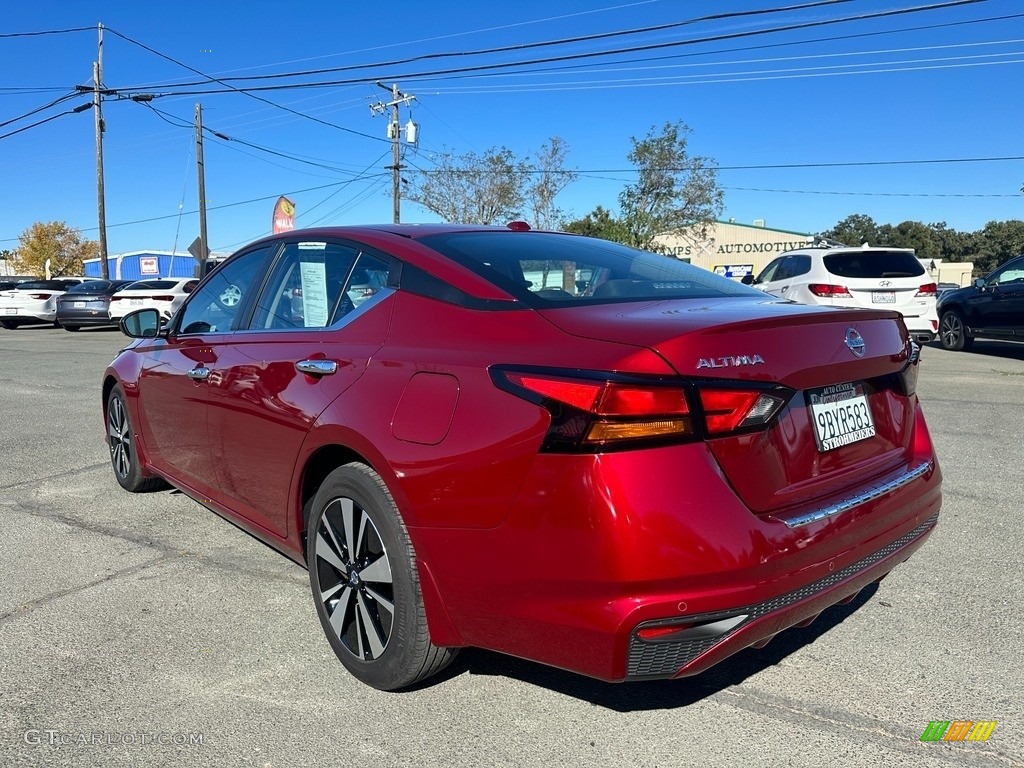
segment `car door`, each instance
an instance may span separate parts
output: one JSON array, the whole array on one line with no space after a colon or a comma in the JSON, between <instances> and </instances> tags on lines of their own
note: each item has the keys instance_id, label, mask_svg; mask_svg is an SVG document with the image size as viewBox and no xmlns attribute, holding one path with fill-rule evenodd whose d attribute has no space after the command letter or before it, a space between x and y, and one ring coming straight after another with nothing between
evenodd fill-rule
<instances>
[{"instance_id":1,"label":"car door","mask_svg":"<svg viewBox=\"0 0 1024 768\"><path fill-rule=\"evenodd\" d=\"M1024 259L1018 259L1007 263L991 275L980 290L973 308L976 313L976 321L972 325L976 331L995 336L1024 336Z\"/></svg>"},{"instance_id":2,"label":"car door","mask_svg":"<svg viewBox=\"0 0 1024 768\"><path fill-rule=\"evenodd\" d=\"M213 273L182 308L179 318L166 337L142 341L135 349L143 356L138 382L140 410L149 458L155 467L200 496L216 498L215 456L211 454L207 419L208 379L223 348L230 343L239 306L223 302L239 286L248 286L258 279L275 247L268 245L238 256Z\"/></svg>"},{"instance_id":3,"label":"car door","mask_svg":"<svg viewBox=\"0 0 1024 768\"><path fill-rule=\"evenodd\" d=\"M780 256L770 262L757 276L752 283L753 287L773 295L778 295L778 289L781 286L776 286L776 274L785 258L784 256Z\"/></svg>"},{"instance_id":4,"label":"car door","mask_svg":"<svg viewBox=\"0 0 1024 768\"><path fill-rule=\"evenodd\" d=\"M209 426L219 489L229 507L279 537L287 534L290 489L290 483L299 449L319 414L362 375L371 356L383 345L390 322L389 308L381 305L392 291L386 287L392 264L387 257L365 253L359 246L343 242L287 241L252 311L247 327L236 334L230 345L219 350L214 370L209 379Z\"/></svg>"},{"instance_id":5,"label":"car door","mask_svg":"<svg viewBox=\"0 0 1024 768\"><path fill-rule=\"evenodd\" d=\"M773 261L762 273L765 277L760 285L755 280L755 285L768 294L782 298L790 298L787 294L792 290L794 276L791 268L793 263L793 257L784 255Z\"/></svg>"}]
</instances>

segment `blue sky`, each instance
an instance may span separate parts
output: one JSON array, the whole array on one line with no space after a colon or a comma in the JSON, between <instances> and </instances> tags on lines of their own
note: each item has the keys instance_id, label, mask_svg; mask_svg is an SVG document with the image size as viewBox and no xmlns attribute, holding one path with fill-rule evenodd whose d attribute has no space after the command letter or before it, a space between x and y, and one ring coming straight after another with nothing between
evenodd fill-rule
<instances>
[{"instance_id":1,"label":"blue sky","mask_svg":"<svg viewBox=\"0 0 1024 768\"><path fill-rule=\"evenodd\" d=\"M212 249L226 252L269 232L274 199L285 193L297 204L297 225L373 223L391 221L390 150L384 117L372 115L369 105L388 95L374 84L377 79L415 96L410 113L420 127L419 147L405 149L408 165L428 170L438 152L477 153L503 145L522 157L557 135L569 145L568 165L581 176L557 198L560 207L579 218L599 204L616 211L618 194L628 180L630 138L679 119L691 127L690 152L715 159L725 196L724 219L816 233L857 212L883 223L943 221L959 231L981 229L988 221L1024 218L1024 160L975 162L975 158L1022 157L1024 8L1018 0L991 0L870 19L854 17L919 8L925 0L840 0L817 7L680 24L706 15L781 8L783 0L561 0L523 0L506 6L462 0L356 3L339 0L144 3L37 0L6 5L0 38L0 124L0 136L86 103L79 95L20 120L14 120L91 82L99 22L104 23L104 86L124 94L216 90L228 92L161 96L147 105L112 97L104 100L106 211L109 253L188 246L198 233L194 134L189 124L200 101L206 127L235 139L330 167L324 168L207 135L205 153L209 238ZM0 140L0 248L16 248L18 235L35 221L63 220L97 238L93 112L66 115ZM347 84L262 91L258 95L316 120L277 108L218 84L181 86L207 79L167 59L220 79L373 64L300 78L226 81L236 88L341 80ZM495 70L434 75L430 72L614 50L625 52ZM674 24L664 29L592 40L476 55L468 52ZM402 221L436 221L431 213L406 201ZM53 35L3 36L76 27L94 29ZM879 165L785 168L744 167L850 163ZM807 29L749 33L817 22ZM719 41L691 41L728 35L747 35ZM393 60L436 56L398 65Z\"/></svg>"}]
</instances>

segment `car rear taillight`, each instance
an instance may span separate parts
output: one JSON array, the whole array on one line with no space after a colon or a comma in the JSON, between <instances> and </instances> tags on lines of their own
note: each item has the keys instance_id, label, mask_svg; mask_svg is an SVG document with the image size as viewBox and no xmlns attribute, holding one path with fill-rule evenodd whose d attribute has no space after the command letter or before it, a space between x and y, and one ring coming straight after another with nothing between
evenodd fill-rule
<instances>
[{"instance_id":1,"label":"car rear taillight","mask_svg":"<svg viewBox=\"0 0 1024 768\"><path fill-rule=\"evenodd\" d=\"M785 404L786 398L776 394L762 391L745 389L724 389L698 388L703 409L706 429L709 436L715 436L766 424L781 408Z\"/></svg>"},{"instance_id":2,"label":"car rear taillight","mask_svg":"<svg viewBox=\"0 0 1024 768\"><path fill-rule=\"evenodd\" d=\"M899 379L902 391L908 397L916 393L916 388L919 372L919 366L921 347L916 342L910 341L906 355L907 361L904 367L899 374Z\"/></svg>"},{"instance_id":3,"label":"car rear taillight","mask_svg":"<svg viewBox=\"0 0 1024 768\"><path fill-rule=\"evenodd\" d=\"M155 301L173 301L175 297L171 295L160 295L156 296L149 297Z\"/></svg>"},{"instance_id":4,"label":"car rear taillight","mask_svg":"<svg viewBox=\"0 0 1024 768\"><path fill-rule=\"evenodd\" d=\"M914 297L929 297L927 296L935 297L937 294L937 287L935 283L929 283L920 286Z\"/></svg>"},{"instance_id":5,"label":"car rear taillight","mask_svg":"<svg viewBox=\"0 0 1024 768\"><path fill-rule=\"evenodd\" d=\"M116 296L112 296L110 299L111 302L121 301L123 297Z\"/></svg>"},{"instance_id":6,"label":"car rear taillight","mask_svg":"<svg viewBox=\"0 0 1024 768\"><path fill-rule=\"evenodd\" d=\"M594 451L645 443L683 442L764 428L789 400L788 390L762 385L747 386L734 382L693 382L677 379L652 379L597 372L507 369L495 367L491 371L492 379L499 388L542 406L552 415L543 449L555 451Z\"/></svg>"},{"instance_id":7,"label":"car rear taillight","mask_svg":"<svg viewBox=\"0 0 1024 768\"><path fill-rule=\"evenodd\" d=\"M823 284L809 284L808 288L814 296L832 298L852 298L847 288L841 285Z\"/></svg>"},{"instance_id":8,"label":"car rear taillight","mask_svg":"<svg viewBox=\"0 0 1024 768\"><path fill-rule=\"evenodd\" d=\"M36 300L47 300L51 298L52 294L48 293L30 293L29 297Z\"/></svg>"}]
</instances>

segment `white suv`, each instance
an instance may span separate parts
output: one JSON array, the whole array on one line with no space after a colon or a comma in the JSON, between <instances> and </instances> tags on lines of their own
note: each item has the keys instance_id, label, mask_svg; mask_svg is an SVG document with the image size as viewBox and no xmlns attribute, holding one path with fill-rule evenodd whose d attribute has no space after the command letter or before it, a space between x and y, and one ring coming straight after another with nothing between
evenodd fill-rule
<instances>
[{"instance_id":1,"label":"white suv","mask_svg":"<svg viewBox=\"0 0 1024 768\"><path fill-rule=\"evenodd\" d=\"M936 287L912 249L881 247L831 247L812 247L786 252L769 263L752 281L752 285L769 294L800 303L833 306L887 308L900 312L912 337L917 341L926 342L935 340L938 327L936 308Z\"/></svg>"}]
</instances>

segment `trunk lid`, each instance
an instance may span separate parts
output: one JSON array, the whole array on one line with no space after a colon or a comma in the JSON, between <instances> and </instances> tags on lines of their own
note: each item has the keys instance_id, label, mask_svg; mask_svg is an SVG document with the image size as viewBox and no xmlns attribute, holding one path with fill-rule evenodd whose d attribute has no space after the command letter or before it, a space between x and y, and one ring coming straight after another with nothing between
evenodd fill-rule
<instances>
[{"instance_id":1,"label":"trunk lid","mask_svg":"<svg viewBox=\"0 0 1024 768\"><path fill-rule=\"evenodd\" d=\"M907 363L912 345L898 313L892 311L808 306L746 298L727 298L714 300L633 302L541 311L550 322L572 335L645 346L659 354L682 376L700 386L702 381L724 380L778 384L794 392L787 405L766 430L709 439L708 444L727 479L749 508L757 514L773 513L849 491L912 461L912 437L916 397L903 394L899 374Z\"/></svg>"}]
</instances>

